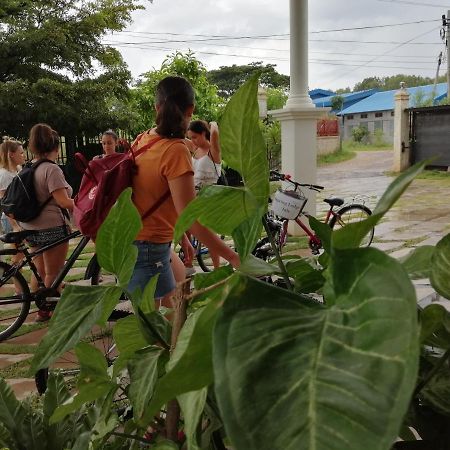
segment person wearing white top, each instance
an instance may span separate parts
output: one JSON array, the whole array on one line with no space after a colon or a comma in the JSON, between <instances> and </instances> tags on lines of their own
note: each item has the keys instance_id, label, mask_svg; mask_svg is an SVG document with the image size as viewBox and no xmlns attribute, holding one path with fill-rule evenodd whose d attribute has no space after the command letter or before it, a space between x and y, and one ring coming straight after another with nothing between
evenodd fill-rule
<instances>
[{"instance_id":1,"label":"person wearing white top","mask_svg":"<svg viewBox=\"0 0 450 450\"><path fill-rule=\"evenodd\" d=\"M25 163L24 152L21 142L13 140L5 140L0 146L0 199L4 196L7 188L17 174L21 170L21 166ZM3 212L1 216L1 221L3 232L6 233L13 231L13 227L18 230L19 228L15 220L8 218Z\"/></svg>"},{"instance_id":2,"label":"person wearing white top","mask_svg":"<svg viewBox=\"0 0 450 450\"><path fill-rule=\"evenodd\" d=\"M210 122L210 124L201 120L195 120L190 123L188 130L188 137L191 141L194 147L192 158L194 170L194 182L196 189L200 189L205 186L215 184L220 176L221 172L221 151L219 141L219 130L216 122Z\"/></svg>"},{"instance_id":3,"label":"person wearing white top","mask_svg":"<svg viewBox=\"0 0 450 450\"><path fill-rule=\"evenodd\" d=\"M194 185L197 190L210 185L216 184L221 172L221 152L219 138L219 130L216 122L210 122L209 125L206 121L196 120L191 122L188 128L188 137L192 144L192 159L194 171ZM211 259L215 268L220 267L220 257L210 251Z\"/></svg>"}]
</instances>

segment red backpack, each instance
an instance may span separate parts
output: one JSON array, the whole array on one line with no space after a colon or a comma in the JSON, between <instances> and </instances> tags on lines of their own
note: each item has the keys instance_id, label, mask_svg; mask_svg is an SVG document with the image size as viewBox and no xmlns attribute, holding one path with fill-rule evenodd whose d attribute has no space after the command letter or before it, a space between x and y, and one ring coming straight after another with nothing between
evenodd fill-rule
<instances>
[{"instance_id":1,"label":"red backpack","mask_svg":"<svg viewBox=\"0 0 450 450\"><path fill-rule=\"evenodd\" d=\"M82 153L76 153L75 158L78 165L82 167L84 172L79 191L74 200L73 216L76 225L83 235L95 238L98 230L121 193L127 188L132 186L133 177L137 170L135 158L146 151L161 138L157 137L137 151L134 151L143 133L136 140L131 149L125 153L115 153L102 158L94 159L88 162ZM156 210L169 196L171 192L167 192L142 216L142 220Z\"/></svg>"}]
</instances>

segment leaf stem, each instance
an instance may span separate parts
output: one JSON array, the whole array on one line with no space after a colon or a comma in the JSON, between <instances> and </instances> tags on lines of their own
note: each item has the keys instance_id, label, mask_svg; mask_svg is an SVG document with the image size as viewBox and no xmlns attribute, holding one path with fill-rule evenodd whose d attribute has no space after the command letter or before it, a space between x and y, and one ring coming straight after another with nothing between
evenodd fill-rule
<instances>
[{"instance_id":1,"label":"leaf stem","mask_svg":"<svg viewBox=\"0 0 450 450\"><path fill-rule=\"evenodd\" d=\"M285 266L283 262L278 248L273 235L269 227L266 216L263 216L262 220L264 228L267 234L269 241L274 252L277 260L278 265L282 274L284 280L288 289L292 291L293 287L291 282L287 271Z\"/></svg>"}]
</instances>

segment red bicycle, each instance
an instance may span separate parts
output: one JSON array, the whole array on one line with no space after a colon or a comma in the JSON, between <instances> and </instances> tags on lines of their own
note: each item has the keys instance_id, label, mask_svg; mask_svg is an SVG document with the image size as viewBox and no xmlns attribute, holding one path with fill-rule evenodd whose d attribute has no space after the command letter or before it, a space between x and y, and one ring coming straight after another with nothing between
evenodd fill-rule
<instances>
[{"instance_id":1,"label":"red bicycle","mask_svg":"<svg viewBox=\"0 0 450 450\"><path fill-rule=\"evenodd\" d=\"M305 188L319 192L325 188L323 186L299 183L292 180L290 176L274 171L270 171L270 177L271 181L283 181L289 183L294 189L278 189L273 198L271 205L271 212L276 217L275 222L279 223L279 231L274 233L274 239L277 245L280 250L286 244L288 224L291 219L304 231L309 238L309 245L313 254L319 254L322 247L322 242L311 229L300 220L301 216L309 217L309 214L303 212L307 199L300 188ZM352 203L346 204L342 198L333 198L323 199L330 206L323 223L330 225L331 229L335 230L346 226L352 223L359 222L369 217L373 212L363 203ZM359 246L364 247L368 247L372 243L374 235L374 228L372 228L364 238Z\"/></svg>"}]
</instances>

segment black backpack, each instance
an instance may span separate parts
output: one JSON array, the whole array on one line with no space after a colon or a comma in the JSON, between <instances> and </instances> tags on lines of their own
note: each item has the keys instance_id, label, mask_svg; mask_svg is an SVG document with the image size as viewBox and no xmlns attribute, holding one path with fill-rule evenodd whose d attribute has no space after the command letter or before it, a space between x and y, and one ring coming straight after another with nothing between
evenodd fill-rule
<instances>
[{"instance_id":1,"label":"black backpack","mask_svg":"<svg viewBox=\"0 0 450 450\"><path fill-rule=\"evenodd\" d=\"M34 172L39 165L45 162L56 164L56 163L47 159L41 159L30 165L25 165L23 169L17 174L7 188L4 196L0 201L0 208L7 216L17 221L26 223L38 217L45 206L52 199L51 195L45 202L40 204L37 199L34 183Z\"/></svg>"}]
</instances>

